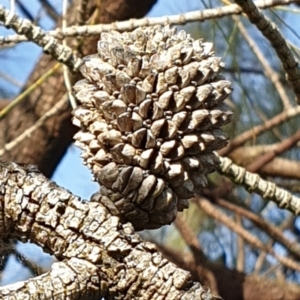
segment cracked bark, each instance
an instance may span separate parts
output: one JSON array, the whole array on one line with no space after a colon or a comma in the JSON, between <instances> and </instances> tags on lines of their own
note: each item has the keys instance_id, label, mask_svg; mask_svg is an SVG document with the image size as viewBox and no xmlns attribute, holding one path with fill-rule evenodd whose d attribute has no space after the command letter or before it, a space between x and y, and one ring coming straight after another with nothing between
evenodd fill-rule
<instances>
[{"instance_id":1,"label":"cracked bark","mask_svg":"<svg viewBox=\"0 0 300 300\"><path fill-rule=\"evenodd\" d=\"M24 300L33 298L30 297L37 297L33 299L64 299L69 296L72 299L78 299L87 300L100 299L102 291L99 288L99 284L101 280L101 275L96 266L84 260L73 258L65 262L54 263L51 268L51 271L30 280L25 281L5 286L1 290L2 295L1 299L5 300L10 298L13 292L14 299L20 299Z\"/></svg>"},{"instance_id":2,"label":"cracked bark","mask_svg":"<svg viewBox=\"0 0 300 300\"><path fill-rule=\"evenodd\" d=\"M51 271L39 277L23 282L0 288L0 293L5 300L12 296L17 299L55 299L59 294L63 300L68 296L87 295L91 298L100 296L109 299L207 299L216 299L209 290L197 283L191 281L190 273L178 268L163 257L152 243L142 241L129 223L122 224L118 217L112 216L105 207L98 203L85 201L47 179L34 166L21 167L17 164L0 163L0 205L1 215L0 219L1 237L6 239L15 238L24 242L30 241L40 246L47 252L56 256L62 263L55 265ZM51 286L46 291L45 286Z\"/></svg>"}]
</instances>

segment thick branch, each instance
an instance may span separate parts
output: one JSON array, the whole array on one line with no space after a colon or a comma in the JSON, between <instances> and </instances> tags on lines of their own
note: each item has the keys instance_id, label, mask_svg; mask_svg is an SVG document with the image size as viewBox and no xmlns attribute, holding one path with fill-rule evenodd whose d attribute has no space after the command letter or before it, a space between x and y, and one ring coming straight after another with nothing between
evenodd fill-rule
<instances>
[{"instance_id":1,"label":"thick branch","mask_svg":"<svg viewBox=\"0 0 300 300\"><path fill-rule=\"evenodd\" d=\"M107 294L114 299L158 299L159 296L168 299L214 299L210 292L205 290L199 283L193 283L188 272L179 269L162 257L153 244L141 240L129 223L121 224L118 217L113 217L103 205L93 202L86 202L50 181L40 174L35 167L30 166L23 168L14 163L10 164L0 163L0 206L1 213L0 222L1 236L7 238L13 237L23 241L31 241L38 245L61 260L75 258L82 259L97 266L101 273L101 283L97 286L101 291L105 285ZM86 289L85 283L77 289Z\"/></svg>"},{"instance_id":2,"label":"thick branch","mask_svg":"<svg viewBox=\"0 0 300 300\"><path fill-rule=\"evenodd\" d=\"M51 268L52 270L35 278L25 281L19 282L0 288L1 299L6 300L13 299L65 299L69 297L68 299L95 300L105 296L105 285L103 289L99 288L101 285L101 275L96 266L84 260L73 258L65 262L54 263Z\"/></svg>"}]
</instances>

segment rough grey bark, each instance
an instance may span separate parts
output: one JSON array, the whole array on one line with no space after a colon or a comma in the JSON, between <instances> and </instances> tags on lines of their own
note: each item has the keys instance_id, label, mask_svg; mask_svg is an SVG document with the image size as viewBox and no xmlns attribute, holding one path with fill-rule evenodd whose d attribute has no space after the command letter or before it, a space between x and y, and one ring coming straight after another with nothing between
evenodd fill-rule
<instances>
[{"instance_id":1,"label":"rough grey bark","mask_svg":"<svg viewBox=\"0 0 300 300\"><path fill-rule=\"evenodd\" d=\"M0 288L0 295L17 299L57 299L56 295L60 295L60 299L67 299L72 294L72 298L81 293L85 297L90 291L107 299L191 299L216 299L210 292L198 283L191 281L190 273L178 268L163 257L152 243L142 241L129 223L122 224L117 216L112 216L104 206L98 203L85 201L47 179L33 166L22 167L16 164L0 163L0 208L1 212L0 221L1 237L5 239L15 238L24 242L30 241L40 246L47 252L56 256L58 260L65 260L64 264L57 265L49 273L23 283L19 283L6 287ZM47 293L44 286L54 286ZM72 268L72 273L68 272L68 268ZM55 288L55 295L51 291ZM91 285L82 280L87 280Z\"/></svg>"},{"instance_id":2,"label":"rough grey bark","mask_svg":"<svg viewBox=\"0 0 300 300\"><path fill-rule=\"evenodd\" d=\"M23 299L21 300L30 299L66 299L66 298L86 300L100 299L103 291L98 287L101 280L101 275L96 266L84 260L72 258L69 261L54 263L51 268L51 271L30 280L20 282L3 287L1 290L2 299L6 300L11 299L12 293L15 300L16 299Z\"/></svg>"}]
</instances>

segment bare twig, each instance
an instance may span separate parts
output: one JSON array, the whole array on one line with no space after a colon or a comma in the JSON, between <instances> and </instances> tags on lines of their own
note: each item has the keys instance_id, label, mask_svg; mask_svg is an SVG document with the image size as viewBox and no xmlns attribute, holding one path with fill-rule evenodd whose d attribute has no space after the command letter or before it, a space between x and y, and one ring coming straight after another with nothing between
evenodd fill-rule
<instances>
[{"instance_id":1,"label":"bare twig","mask_svg":"<svg viewBox=\"0 0 300 300\"><path fill-rule=\"evenodd\" d=\"M193 249L197 250L199 256L200 254L202 261L202 263L207 260L202 250L202 248L197 237L195 235L192 230L188 225L181 215L178 215L174 223L177 229L180 233L182 237L186 243L190 248L195 248Z\"/></svg>"},{"instance_id":2,"label":"bare twig","mask_svg":"<svg viewBox=\"0 0 300 300\"><path fill-rule=\"evenodd\" d=\"M240 32L249 45L251 49L256 56L261 65L262 65L265 76L272 82L276 89L279 95L285 109L287 109L291 107L291 105L289 101L289 99L281 82L280 81L280 77L278 73L273 69L255 42L248 33L242 22L239 21L237 17L233 16L234 20L237 21L237 25L239 29Z\"/></svg>"},{"instance_id":3,"label":"bare twig","mask_svg":"<svg viewBox=\"0 0 300 300\"><path fill-rule=\"evenodd\" d=\"M76 101L72 93L72 86L70 78L69 73L68 67L65 65L63 65L63 73L64 81L67 91L72 109L75 109L77 106ZM63 29L63 32L67 25L67 17L66 19L67 14L68 2L67 0L63 0L62 3L62 31ZM63 45L64 47L68 47L67 44L66 39L63 40Z\"/></svg>"},{"instance_id":4,"label":"bare twig","mask_svg":"<svg viewBox=\"0 0 300 300\"><path fill-rule=\"evenodd\" d=\"M25 16L27 18L32 22L34 22L34 18L32 14L30 12L22 2L21 0L16 0L16 2L18 5L20 9Z\"/></svg>"},{"instance_id":5,"label":"bare twig","mask_svg":"<svg viewBox=\"0 0 300 300\"><path fill-rule=\"evenodd\" d=\"M53 7L49 2L50 1L44 0L39 0L42 5L44 9L52 20L55 22L57 22L59 18L59 15Z\"/></svg>"},{"instance_id":6,"label":"bare twig","mask_svg":"<svg viewBox=\"0 0 300 300\"><path fill-rule=\"evenodd\" d=\"M27 95L28 95L35 89L39 86L50 76L60 68L60 63L57 63L49 70L45 73L36 81L29 87L19 95L7 105L0 111L0 120L4 118L11 109L24 100Z\"/></svg>"},{"instance_id":7,"label":"bare twig","mask_svg":"<svg viewBox=\"0 0 300 300\"><path fill-rule=\"evenodd\" d=\"M244 240L239 234L237 237L237 254L236 265L236 269L241 272L244 272L245 260L245 251ZM237 226L243 227L242 217L238 214L235 215L236 223L239 225Z\"/></svg>"},{"instance_id":8,"label":"bare twig","mask_svg":"<svg viewBox=\"0 0 300 300\"><path fill-rule=\"evenodd\" d=\"M300 179L300 175L299 171L300 167L300 161L281 157L273 157L271 161L263 165L260 169L258 173L273 177L277 177L295 179ZM238 165L246 168L260 157L264 155L270 151L272 152L277 150L281 143L277 143L273 144L262 144L250 146L242 146L236 149L229 153L228 157L234 161ZM285 141L281 142L285 144Z\"/></svg>"},{"instance_id":9,"label":"bare twig","mask_svg":"<svg viewBox=\"0 0 300 300\"><path fill-rule=\"evenodd\" d=\"M249 19L262 33L269 41L271 43L279 58L287 75L287 79L291 85L294 90L298 104L300 104L300 69L297 61L289 47L285 39L280 32L276 25L269 20L257 7L252 0L234 0L242 8L243 12L247 15Z\"/></svg>"},{"instance_id":10,"label":"bare twig","mask_svg":"<svg viewBox=\"0 0 300 300\"><path fill-rule=\"evenodd\" d=\"M10 11L13 13L15 13L15 2L17 1L13 0L10 0Z\"/></svg>"},{"instance_id":11,"label":"bare twig","mask_svg":"<svg viewBox=\"0 0 300 300\"><path fill-rule=\"evenodd\" d=\"M277 126L294 117L300 114L300 107L289 108L288 110L281 113L271 119L260 125L258 125L244 132L232 140L226 148L219 151L219 154L223 156L227 155L233 150L240 146L249 140L259 135L275 126Z\"/></svg>"},{"instance_id":12,"label":"bare twig","mask_svg":"<svg viewBox=\"0 0 300 300\"><path fill-rule=\"evenodd\" d=\"M295 133L295 134L288 138L283 141L277 145L276 149L273 150L266 153L262 156L260 157L249 166L247 168L248 171L252 172L256 172L273 159L277 156L296 145L300 139L300 130Z\"/></svg>"},{"instance_id":13,"label":"bare twig","mask_svg":"<svg viewBox=\"0 0 300 300\"><path fill-rule=\"evenodd\" d=\"M1 149L0 150L0 156L1 156L6 152L11 150L15 147L25 139L29 137L36 130L44 124L46 120L47 120L57 113L58 113L61 108L65 105L68 100L68 96L64 95L62 99L58 102L48 111L32 126L24 131L24 132L15 139L12 141L8 143Z\"/></svg>"},{"instance_id":14,"label":"bare twig","mask_svg":"<svg viewBox=\"0 0 300 300\"><path fill-rule=\"evenodd\" d=\"M0 71L0 78L1 78L14 85L17 87L20 87L18 88L22 87L22 83L12 76L11 76L8 74Z\"/></svg>"},{"instance_id":15,"label":"bare twig","mask_svg":"<svg viewBox=\"0 0 300 300\"><path fill-rule=\"evenodd\" d=\"M25 256L19 252L18 252L15 248L13 253L18 261L30 271L32 275L37 276L41 274L41 271L38 265L31 261Z\"/></svg>"},{"instance_id":16,"label":"bare twig","mask_svg":"<svg viewBox=\"0 0 300 300\"><path fill-rule=\"evenodd\" d=\"M226 6L203 10L204 11L193 11L182 14L159 17L127 20L127 21L116 22L109 24L105 24L89 25L68 27L63 31L59 28L55 30L47 32L45 32L59 39L71 36L79 36L98 35L103 32L114 30L121 31L129 31L142 26L150 26L167 24L174 25L182 25L191 22L208 20L242 13L241 9L237 4L232 4ZM255 2L258 7L264 9L280 5L286 5L300 1L298 0L259 0ZM15 35L13 36L0 37L0 45L7 43L16 43L26 41L27 37Z\"/></svg>"},{"instance_id":17,"label":"bare twig","mask_svg":"<svg viewBox=\"0 0 300 300\"><path fill-rule=\"evenodd\" d=\"M283 235L282 230L271 224L262 218L260 216L245 208L234 204L227 201L216 197L213 201L218 205L235 213L238 215L246 218L252 222L258 227L269 235L273 239L277 242L284 246L288 251L294 255L300 260L300 246L297 242L289 240Z\"/></svg>"},{"instance_id":18,"label":"bare twig","mask_svg":"<svg viewBox=\"0 0 300 300\"><path fill-rule=\"evenodd\" d=\"M200 281L204 284L210 287L213 293L219 293L216 280L212 272L204 268L203 266L207 260L203 252L200 244L198 239L195 235L192 230L182 217L181 215L178 215L175 221L175 225L178 231L180 232L181 236L189 247L193 254L196 265L198 276L201 280Z\"/></svg>"},{"instance_id":19,"label":"bare twig","mask_svg":"<svg viewBox=\"0 0 300 300\"><path fill-rule=\"evenodd\" d=\"M219 171L226 176L231 178L235 183L242 185L250 192L254 192L262 196L266 200L271 200L277 203L278 207L287 209L296 215L300 215L300 198L293 195L287 191L280 188L274 183L262 179L259 175L248 172L245 168L240 167L233 163L229 158L223 157L219 157L221 163L219 167Z\"/></svg>"},{"instance_id":20,"label":"bare twig","mask_svg":"<svg viewBox=\"0 0 300 300\"><path fill-rule=\"evenodd\" d=\"M78 69L82 63L82 60L76 56L70 48L62 46L55 38L46 33L39 27L34 25L28 20L20 18L19 16L7 10L2 6L0 6L0 21L4 23L5 26L12 29L19 34L23 34L30 40L36 44L43 48L44 51L50 54L58 61L65 64L74 70Z\"/></svg>"},{"instance_id":21,"label":"bare twig","mask_svg":"<svg viewBox=\"0 0 300 300\"><path fill-rule=\"evenodd\" d=\"M245 229L240 226L229 217L225 215L222 211L219 210L212 204L207 200L203 198L198 197L196 202L201 209L210 216L217 220L235 232L239 235L253 247L260 249L261 251L265 251L272 255L283 265L289 268L300 271L300 264L290 258L284 257L278 254L270 247L269 247L262 242L255 236Z\"/></svg>"},{"instance_id":22,"label":"bare twig","mask_svg":"<svg viewBox=\"0 0 300 300\"><path fill-rule=\"evenodd\" d=\"M84 25L85 23L86 18L85 17L87 9L88 0L80 0L77 8L77 24L80 25Z\"/></svg>"},{"instance_id":23,"label":"bare twig","mask_svg":"<svg viewBox=\"0 0 300 300\"><path fill-rule=\"evenodd\" d=\"M258 275L260 272L264 264L267 254L265 251L261 251L258 256L255 263L253 274Z\"/></svg>"}]
</instances>

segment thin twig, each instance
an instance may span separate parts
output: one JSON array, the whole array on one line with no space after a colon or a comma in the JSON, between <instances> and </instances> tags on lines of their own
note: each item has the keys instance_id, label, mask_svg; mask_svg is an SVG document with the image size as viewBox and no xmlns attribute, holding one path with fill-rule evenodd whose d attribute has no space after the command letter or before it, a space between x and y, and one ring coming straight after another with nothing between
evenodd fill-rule
<instances>
[{"instance_id":1,"label":"thin twig","mask_svg":"<svg viewBox=\"0 0 300 300\"><path fill-rule=\"evenodd\" d=\"M244 272L245 260L245 251L244 240L239 234L237 237L237 252L236 265L236 269L241 272ZM236 223L239 225L237 226L243 227L242 217L238 214L235 215Z\"/></svg>"},{"instance_id":2,"label":"thin twig","mask_svg":"<svg viewBox=\"0 0 300 300\"><path fill-rule=\"evenodd\" d=\"M61 64L59 63L57 63L49 70L45 73L36 81L32 84L24 91L19 95L0 111L0 120L4 118L11 109L24 100L27 95L28 95L35 89L39 86L50 76L60 68Z\"/></svg>"},{"instance_id":3,"label":"thin twig","mask_svg":"<svg viewBox=\"0 0 300 300\"><path fill-rule=\"evenodd\" d=\"M212 9L208 9L189 12L182 14L172 15L160 17L137 19L131 19L126 21L116 22L109 24L86 25L82 26L76 26L68 27L63 31L59 28L45 33L49 34L58 39L62 39L66 37L98 35L102 32L105 32L113 30L121 31L131 31L134 29L144 26L165 25L163 24L176 25L183 25L190 22L201 21L224 17L231 15L241 14L242 12L241 8L235 4L219 7ZM298 0L259 0L255 2L258 7L265 9L279 5L286 5L300 1ZM16 43L28 40L23 36L14 35L12 36L0 37L0 45L7 43Z\"/></svg>"},{"instance_id":4,"label":"thin twig","mask_svg":"<svg viewBox=\"0 0 300 300\"><path fill-rule=\"evenodd\" d=\"M10 0L10 11L13 13L15 13L15 0Z\"/></svg>"},{"instance_id":5,"label":"thin twig","mask_svg":"<svg viewBox=\"0 0 300 300\"><path fill-rule=\"evenodd\" d=\"M63 73L64 81L67 91L72 109L75 109L77 106L76 101L72 93L72 86L70 78L69 73L68 67L65 65L63 65ZM63 0L62 3L62 28L63 32L64 30L67 26L67 17L66 19L67 14L68 2L67 0ZM63 40L63 45L64 47L68 47L67 44L66 39Z\"/></svg>"},{"instance_id":6,"label":"thin twig","mask_svg":"<svg viewBox=\"0 0 300 300\"><path fill-rule=\"evenodd\" d=\"M197 273L198 273L198 277L202 279L201 282L210 287L210 288L214 293L218 293L218 291L216 279L213 273L203 267L207 260L203 252L200 244L198 239L192 230L189 226L185 221L181 215L178 215L175 221L175 225L178 231L180 232L181 236L189 247L193 254L196 265Z\"/></svg>"},{"instance_id":7,"label":"thin twig","mask_svg":"<svg viewBox=\"0 0 300 300\"><path fill-rule=\"evenodd\" d=\"M295 134L281 142L277 144L276 149L273 150L266 153L251 164L247 166L247 170L250 172L256 172L276 157L289 149L296 145L300 139L300 130L298 130Z\"/></svg>"},{"instance_id":8,"label":"thin twig","mask_svg":"<svg viewBox=\"0 0 300 300\"><path fill-rule=\"evenodd\" d=\"M249 45L249 46L253 52L256 56L261 65L262 65L265 76L272 82L278 93L285 109L286 110L290 108L291 108L291 103L290 105L289 99L281 82L280 81L280 77L278 73L273 69L255 42L248 33L245 27L242 23L237 17L233 16L233 19L238 22L237 23L240 32Z\"/></svg>"},{"instance_id":9,"label":"thin twig","mask_svg":"<svg viewBox=\"0 0 300 300\"><path fill-rule=\"evenodd\" d=\"M254 271L252 272L253 276L255 273L255 275L259 275L261 270L264 265L264 264L267 254L265 251L260 251L260 252L256 260L254 267Z\"/></svg>"},{"instance_id":10,"label":"thin twig","mask_svg":"<svg viewBox=\"0 0 300 300\"><path fill-rule=\"evenodd\" d=\"M0 151L0 156L1 156L6 152L11 150L27 138L36 130L44 124L46 120L47 120L57 113L59 112L59 110L63 108L66 104L68 100L68 97L66 93L59 102L58 102L49 110L41 117L30 127L27 129L20 135L16 138L10 142L4 145L4 146Z\"/></svg>"},{"instance_id":11,"label":"thin twig","mask_svg":"<svg viewBox=\"0 0 300 300\"><path fill-rule=\"evenodd\" d=\"M177 229L180 233L182 237L186 243L190 248L192 248L197 251L200 256L202 260L202 263L206 261L206 258L198 239L195 235L191 228L189 227L187 223L182 216L182 215L179 214L176 218L175 222L174 223Z\"/></svg>"},{"instance_id":12,"label":"thin twig","mask_svg":"<svg viewBox=\"0 0 300 300\"><path fill-rule=\"evenodd\" d=\"M235 213L238 215L246 218L256 225L259 228L265 232L273 239L277 242L284 246L288 251L294 255L300 260L300 245L296 241L292 241L288 239L283 235L282 231L272 224L268 222L255 213L245 208L217 197L212 201L218 205Z\"/></svg>"},{"instance_id":13,"label":"thin twig","mask_svg":"<svg viewBox=\"0 0 300 300\"><path fill-rule=\"evenodd\" d=\"M37 276L40 275L42 270L41 270L37 264L31 261L25 256L19 252L15 249L13 254L14 254L17 260L30 271L33 276Z\"/></svg>"},{"instance_id":14,"label":"thin twig","mask_svg":"<svg viewBox=\"0 0 300 300\"><path fill-rule=\"evenodd\" d=\"M289 47L285 39L278 29L274 23L265 16L263 14L257 7L252 0L234 0L241 7L243 11L248 17L251 23L253 23L269 41L273 47L276 52L278 57L280 60L287 75L287 79L294 90L298 104L300 104L300 69L297 61Z\"/></svg>"},{"instance_id":15,"label":"thin twig","mask_svg":"<svg viewBox=\"0 0 300 300\"><path fill-rule=\"evenodd\" d=\"M87 10L87 8L88 0L80 0L78 5L77 8L77 14L76 18L78 26L79 25L84 25L85 23L86 18L85 17Z\"/></svg>"},{"instance_id":16,"label":"thin twig","mask_svg":"<svg viewBox=\"0 0 300 300\"><path fill-rule=\"evenodd\" d=\"M258 125L244 132L229 142L229 145L225 148L219 151L218 153L223 156L227 155L232 151L246 142L251 139L261 134L275 126L277 126L296 116L300 114L300 107L298 106L288 109L288 110L281 113L271 119L260 125Z\"/></svg>"},{"instance_id":17,"label":"thin twig","mask_svg":"<svg viewBox=\"0 0 300 300\"><path fill-rule=\"evenodd\" d=\"M220 161L219 171L224 175L232 179L234 182L243 186L250 192L254 192L262 196L266 200L271 200L275 202L280 208L284 208L289 210L296 216L300 214L300 198L293 195L287 191L282 189L278 187L275 183L264 180L257 174L250 173L246 169L236 165L229 158L223 157L219 157Z\"/></svg>"},{"instance_id":18,"label":"thin twig","mask_svg":"<svg viewBox=\"0 0 300 300\"><path fill-rule=\"evenodd\" d=\"M82 60L76 56L73 52L71 48L62 46L58 41L58 40L46 33L39 27L34 25L28 20L20 18L19 16L6 9L2 6L0 6L0 21L4 23L5 26L12 29L19 34L23 34L31 41L43 48L43 50L51 55L58 61L65 64L73 70L77 70L82 64Z\"/></svg>"},{"instance_id":19,"label":"thin twig","mask_svg":"<svg viewBox=\"0 0 300 300\"><path fill-rule=\"evenodd\" d=\"M59 17L59 15L50 3L46 0L39 0L41 3L43 7L43 8L47 13L50 18L56 23L58 21Z\"/></svg>"},{"instance_id":20,"label":"thin twig","mask_svg":"<svg viewBox=\"0 0 300 300\"><path fill-rule=\"evenodd\" d=\"M32 14L30 12L22 2L21 0L16 0L17 5L18 3L19 8L25 16L27 18L32 22L34 22L34 18Z\"/></svg>"},{"instance_id":21,"label":"thin twig","mask_svg":"<svg viewBox=\"0 0 300 300\"><path fill-rule=\"evenodd\" d=\"M11 84L16 86L17 87L21 88L23 85L22 83L12 76L11 76L8 74L0 71L0 79L1 77L4 81L5 80Z\"/></svg>"},{"instance_id":22,"label":"thin twig","mask_svg":"<svg viewBox=\"0 0 300 300\"><path fill-rule=\"evenodd\" d=\"M269 247L262 242L255 236L232 220L230 217L226 216L223 212L218 209L206 199L198 197L196 202L199 207L208 215L217 220L230 229L235 232L239 235L253 247L260 249L261 251L265 251L273 256L283 265L294 270L300 271L300 264L290 258L284 257L278 254L270 247Z\"/></svg>"}]
</instances>

